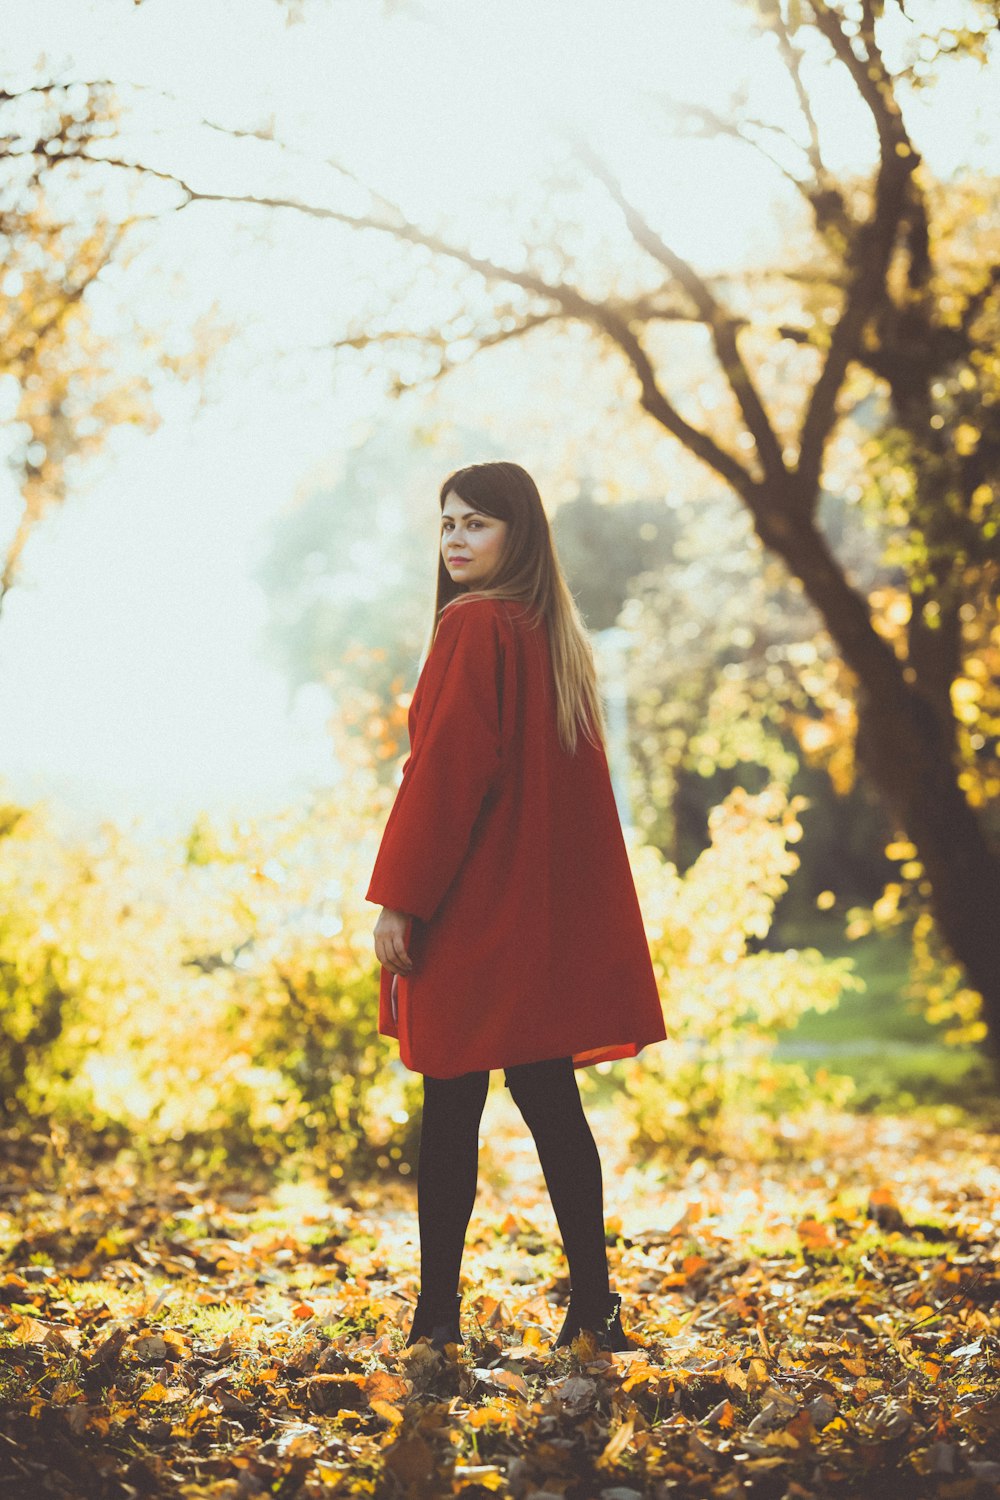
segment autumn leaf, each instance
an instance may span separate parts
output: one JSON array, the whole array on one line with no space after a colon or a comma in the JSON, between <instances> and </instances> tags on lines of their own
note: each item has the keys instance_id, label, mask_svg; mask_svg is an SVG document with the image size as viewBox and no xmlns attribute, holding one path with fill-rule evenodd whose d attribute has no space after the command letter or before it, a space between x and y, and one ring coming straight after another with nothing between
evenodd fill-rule
<instances>
[{"instance_id":1,"label":"autumn leaf","mask_svg":"<svg viewBox=\"0 0 1000 1500\"><path fill-rule=\"evenodd\" d=\"M600 1468L610 1467L615 1464L632 1441L635 1430L634 1421L628 1420L619 1425L595 1461L596 1466Z\"/></svg>"}]
</instances>

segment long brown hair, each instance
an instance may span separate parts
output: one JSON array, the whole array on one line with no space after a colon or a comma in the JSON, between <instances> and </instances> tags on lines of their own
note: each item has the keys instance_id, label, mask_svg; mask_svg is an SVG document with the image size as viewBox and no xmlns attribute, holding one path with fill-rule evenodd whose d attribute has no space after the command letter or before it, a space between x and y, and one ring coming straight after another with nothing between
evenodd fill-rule
<instances>
[{"instance_id":1,"label":"long brown hair","mask_svg":"<svg viewBox=\"0 0 1000 1500\"><path fill-rule=\"evenodd\" d=\"M538 488L525 469L509 460L475 463L453 472L443 483L439 497L442 510L448 494L453 492L475 510L508 523L505 544L498 566L485 588L467 589L452 580L439 555L432 643L443 611L469 598L500 598L519 601L534 615L536 625L544 620L547 629L554 680L557 726L560 742L569 753L575 753L579 730L595 745L605 746L606 732L592 649L580 613L562 572Z\"/></svg>"}]
</instances>

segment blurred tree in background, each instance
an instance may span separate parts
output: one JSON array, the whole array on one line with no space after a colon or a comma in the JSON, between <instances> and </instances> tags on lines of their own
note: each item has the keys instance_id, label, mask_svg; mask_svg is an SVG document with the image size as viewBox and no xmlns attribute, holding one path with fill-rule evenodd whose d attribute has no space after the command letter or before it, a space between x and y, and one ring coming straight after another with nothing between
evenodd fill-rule
<instances>
[{"instance_id":1,"label":"blurred tree in background","mask_svg":"<svg viewBox=\"0 0 1000 1500\"><path fill-rule=\"evenodd\" d=\"M118 114L115 90L109 82L48 82L0 87L0 418L0 457L6 462L13 488L11 522L0 527L0 611L18 576L27 539L48 509L62 503L81 464L101 447L114 427L131 423L152 431L160 421L152 396L151 375L156 368L185 379L201 371L221 337L221 327L199 326L188 354L170 353L160 331L133 327L129 357L125 352L126 329L101 325L92 294L129 260L131 232L144 216L106 201L92 160L93 147L116 133Z\"/></svg>"},{"instance_id":2,"label":"blurred tree in background","mask_svg":"<svg viewBox=\"0 0 1000 1500\"><path fill-rule=\"evenodd\" d=\"M619 211L636 258L583 263L566 174L550 195L550 223L516 257L497 258L416 221L373 189L368 210L244 193L222 194L226 199L297 209L365 233L379 232L433 260L455 295L454 319L427 329L402 288L385 317L349 330L338 342L389 362L399 349L396 390L443 375L469 353L564 323L591 331L598 347L618 360L635 404L739 497L752 528L752 546L778 558L812 605L837 661L818 700L797 705L802 744L847 762L855 753L910 852L901 868L918 901L932 907L937 931L966 977L953 996L968 1037L986 1040L1000 1063L1000 872L993 805L1000 785L1000 707L996 685L1000 401L998 237L995 183L937 183L920 155L906 118L912 96L956 61L990 65L997 8L986 0L966 0L961 23L941 27L933 10L867 0L748 0L746 11L761 45L777 49L798 103L799 131L751 115L739 99L727 115L669 100L662 107L696 133L727 136L765 155L797 191L800 210L782 262L746 272L706 275L676 251L656 226L656 204L643 205L588 140L572 143L581 186L575 207L585 214L586 188L598 183ZM817 66L839 71L869 126L874 164L866 175L839 175L829 165L826 135L838 123L814 109L809 87ZM868 591L854 575L826 525L825 493L854 508L857 527L873 526L892 576ZM695 397L672 386L671 339L699 328L706 376ZM216 197L175 176L184 203Z\"/></svg>"},{"instance_id":3,"label":"blurred tree in background","mask_svg":"<svg viewBox=\"0 0 1000 1500\"><path fill-rule=\"evenodd\" d=\"M891 830L866 784L853 778L850 704L840 663L805 596L789 586L784 568L751 548L744 519L725 495L667 505L660 496L602 504L585 484L576 498L558 504L551 523L572 591L591 631L625 621L633 643L629 654L631 789L634 812L645 838L684 870L709 843L709 810L738 784L757 790L775 779L810 795L799 873L781 911L815 912L815 899L832 888L842 905L876 900L895 868L883 852ZM258 577L269 596L272 653L293 684L324 683L341 722L363 737L378 736L384 777L391 780L407 742L405 716L427 630L427 611L437 554L436 493L443 475L435 446L389 420L349 455L338 479L305 481L297 504L277 518ZM874 584L881 569L876 542L864 531L852 539L851 567ZM468 433L468 452L491 452L488 434ZM831 741L824 716L844 716L844 729ZM740 544L719 551L719 534L733 536ZM414 549L399 546L399 536L413 537Z\"/></svg>"},{"instance_id":4,"label":"blurred tree in background","mask_svg":"<svg viewBox=\"0 0 1000 1500\"><path fill-rule=\"evenodd\" d=\"M409 216L348 172L350 208L269 192L203 191L169 170L148 168L175 205L218 201L291 211L400 248L399 281L328 342L389 372L393 391L431 383L481 350L561 336L574 361L595 357L618 373L621 409L638 434L655 426L702 466L705 487L687 503L640 487L602 508L584 491L559 505L553 519L572 583L595 630L619 617L632 629L632 734L641 829L674 870L645 865L643 899L722 869L712 808L738 783L772 800L795 774L815 778L819 859L855 864L842 894L868 903L890 864L893 873L870 913L854 912L849 929L910 924L932 1014L960 1042L1000 1039L998 460L1000 456L1000 226L993 180L935 181L914 142L913 99L954 66L993 66L994 4L956 0L962 23L942 28L932 7L863 0L745 0L754 42L781 57L799 110L799 130L754 115L740 98L726 114L665 99L657 104L675 125L764 154L795 192L780 260L708 275L676 252L657 227L657 210L585 141L572 141L558 184L526 202L510 232L525 238L507 260ZM374 1081L372 958L349 943L330 957L326 921L353 923L350 895L334 914L287 875L322 831L315 858L333 871L377 831L404 741L406 702L427 630L440 470L430 445L421 464L377 442L309 489L277 530L261 575L274 605L273 646L295 682L328 680L356 737L368 781L336 792L307 828L194 829L184 858L142 875L114 833L103 850L65 847L37 810L12 808L5 822L0 972L5 991L3 1080L11 1108L96 1115L153 1139L230 1139L231 1121L268 1153L303 1145L335 1158L340 1146L322 1106L324 1077L356 1080L335 1111L346 1138L388 1147L362 1098ZM144 166L115 156L115 96L102 85L47 83L0 92L4 274L0 420L19 499L2 589L10 588L30 528L65 492L64 471L120 421L152 421L146 372L110 360L121 345L95 326L95 292L141 215L112 212L84 189ZM734 998L754 993L766 1018L781 964L755 967L787 869L760 853L769 906L711 954L713 988L728 973ZM843 78L871 136L871 171L854 175L831 168L827 118L809 93L819 69ZM728 871L697 905L699 931L659 938L676 968L733 908L732 871L757 890L734 831ZM718 1115L721 1075L690 1074L677 1119ZM830 999L835 985L791 956L790 994ZM790 830L799 816L734 796L741 818ZM419 296L434 279L453 311L428 327ZM620 240L587 219L597 194L618 211ZM427 550L388 547L401 527ZM510 456L476 432L476 456ZM96 1078L87 1048L115 1060ZM150 1069L135 1082L135 1058L149 1047ZM683 971L696 997L702 970Z\"/></svg>"},{"instance_id":5,"label":"blurred tree in background","mask_svg":"<svg viewBox=\"0 0 1000 1500\"><path fill-rule=\"evenodd\" d=\"M391 795L376 774L377 748L345 734L338 782L308 805L264 818L223 823L199 817L182 843L145 848L109 824L92 840L68 840L44 806L0 808L0 1093L3 1125L69 1131L80 1149L132 1145L142 1154L176 1152L203 1170L254 1165L340 1176L412 1171L416 1153L420 1079L388 1056L395 1047L376 1033L378 969L371 946L372 909L362 895ZM824 1107L848 1100L852 1081L823 1070L811 1084L799 1063L773 1059L776 1042L808 1012L828 1010L856 983L849 959L825 960L815 949L755 954L753 945L767 936L775 902L797 863L798 807L775 785L754 798L737 791L711 817L711 846L683 876L653 848L636 846L631 854L661 986L670 1042L647 1051L619 1077L642 1149L724 1150L737 1134L763 1156L782 1150L783 1139L814 1127Z\"/></svg>"},{"instance_id":6,"label":"blurred tree in background","mask_svg":"<svg viewBox=\"0 0 1000 1500\"><path fill-rule=\"evenodd\" d=\"M6 1122L71 1127L91 1144L175 1149L211 1167L259 1163L273 1168L290 1152L332 1177L390 1168L412 1156L416 1076L386 1068L385 1045L375 1032L376 994L370 912L362 896L386 799L372 772L344 747L340 781L312 804L269 818L216 825L207 815L196 821L184 843L150 847L107 824L96 839L68 840L44 806L5 809L0 840L0 1081Z\"/></svg>"}]
</instances>

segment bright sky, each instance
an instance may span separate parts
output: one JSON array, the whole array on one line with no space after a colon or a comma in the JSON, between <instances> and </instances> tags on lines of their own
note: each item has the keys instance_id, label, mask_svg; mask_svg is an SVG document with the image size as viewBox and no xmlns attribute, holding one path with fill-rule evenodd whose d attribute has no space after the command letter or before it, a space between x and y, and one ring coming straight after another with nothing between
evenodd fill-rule
<instances>
[{"instance_id":1,"label":"bright sky","mask_svg":"<svg viewBox=\"0 0 1000 1500\"><path fill-rule=\"evenodd\" d=\"M95 313L112 330L133 310L184 339L193 318L214 304L244 331L213 372L205 404L165 382L159 392L163 421L156 434L117 433L33 539L0 625L0 774L17 796L52 794L86 814L151 818L158 827L177 826L204 805L233 810L286 800L294 788L331 774L322 695L294 700L259 648L267 603L249 574L268 529L315 464L336 462L385 407L378 383L344 380L331 390L328 363L305 352L376 294L372 282L388 252L354 243L296 215L273 216L200 205L145 231L137 261L96 296ZM302 24L288 26L275 0L0 0L6 80L24 87L42 54L47 69L167 90L132 94L122 151L182 173L207 189L279 188L350 209L361 205L357 192L315 158L335 157L428 224L445 214L466 241L496 255L517 253L517 231L546 208L538 170L559 151L558 126L583 130L616 164L628 186L678 249L709 269L772 239L778 174L744 149L672 138L663 122L663 99L725 106L729 94L745 83L754 109L797 129L789 87L769 48L749 48L736 0L509 0L501 7L440 0L384 8L373 0L304 0ZM1000 159L983 83L971 69L961 69L910 117L919 142L938 173ZM831 166L864 166L870 143L867 120L833 67L813 69L818 109L837 124ZM248 129L266 123L303 154L274 169L272 149L196 128L199 118ZM14 497L0 489L0 542L12 521ZM602 206L595 219L613 244L618 218ZM453 381L441 404L460 416L464 397ZM511 402L538 400L528 380ZM938 15L961 7L934 0Z\"/></svg>"}]
</instances>

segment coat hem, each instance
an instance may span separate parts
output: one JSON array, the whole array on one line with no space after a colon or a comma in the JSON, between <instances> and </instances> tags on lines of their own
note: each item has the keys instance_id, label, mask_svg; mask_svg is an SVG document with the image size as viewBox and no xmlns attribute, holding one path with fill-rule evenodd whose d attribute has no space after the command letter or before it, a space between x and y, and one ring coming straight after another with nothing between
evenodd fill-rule
<instances>
[{"instance_id":1,"label":"coat hem","mask_svg":"<svg viewBox=\"0 0 1000 1500\"><path fill-rule=\"evenodd\" d=\"M574 1069L596 1065L600 1063L634 1058L647 1046L671 1039L668 1034L647 1037L641 1040L603 1044L595 1047L567 1049L557 1053L550 1052L537 1057L512 1059L501 1062L479 1063L452 1073L432 1073L429 1069L420 1067L405 1058L400 1046L400 1060L410 1072L443 1078L461 1076L464 1072L495 1071L538 1061L544 1061L551 1057L568 1055L572 1057ZM396 1041L401 1041L397 1032L379 1027L379 1034Z\"/></svg>"}]
</instances>

